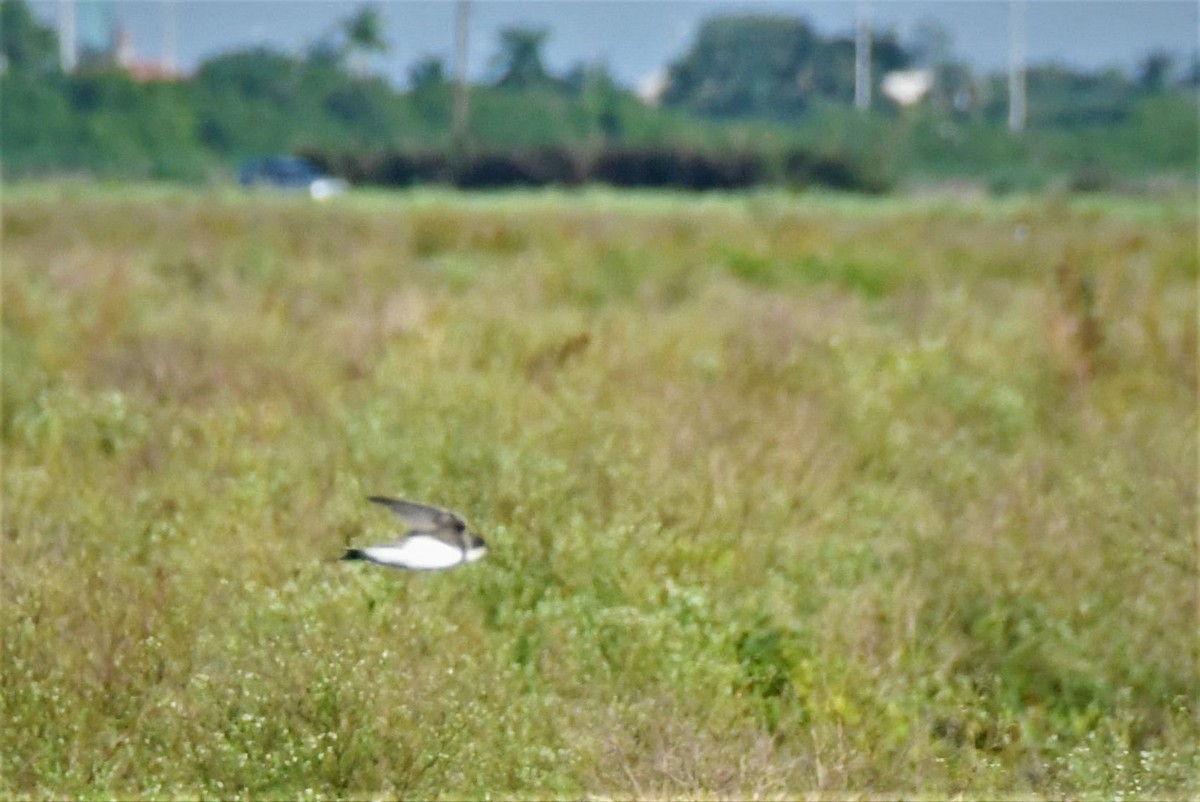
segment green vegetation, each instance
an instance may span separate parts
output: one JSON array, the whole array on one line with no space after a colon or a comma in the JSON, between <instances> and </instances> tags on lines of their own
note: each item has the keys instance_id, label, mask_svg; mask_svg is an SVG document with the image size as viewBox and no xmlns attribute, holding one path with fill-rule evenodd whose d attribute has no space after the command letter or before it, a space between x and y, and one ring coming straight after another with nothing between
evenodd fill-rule
<instances>
[{"instance_id":1,"label":"green vegetation","mask_svg":"<svg viewBox=\"0 0 1200 802\"><path fill-rule=\"evenodd\" d=\"M833 100L848 106L853 100L855 47L853 39L844 37L824 38L800 17L750 14L712 17L701 26L691 50L670 66L664 101L706 116L799 119L812 101ZM885 73L908 66L912 56L899 44L893 31L876 36L872 44L872 83L877 87Z\"/></svg>"},{"instance_id":2,"label":"green vegetation","mask_svg":"<svg viewBox=\"0 0 1200 802\"><path fill-rule=\"evenodd\" d=\"M910 45L883 31L873 41L874 83L888 70L908 66L929 67L938 78L934 91L918 108L898 109L877 90L870 114L851 109L853 46L849 38L823 37L800 18L765 16L715 17L704 24L690 50L669 66L661 107L646 106L628 87L619 86L603 63L577 64L561 77L548 72L542 56L550 31L515 27L501 32L493 60L494 80L471 88L470 117L463 150L451 146L452 87L442 60L427 56L411 66L405 91L365 72L365 55L386 49L379 14L368 7L351 14L340 27L301 55L258 49L214 55L185 81L141 83L98 57L70 76L58 71L55 32L38 25L21 0L0 3L0 43L8 68L0 77L0 167L8 179L68 175L215 183L228 180L240 159L285 152L320 153L327 164L422 161L431 153L456 162L465 154L521 160L532 150L561 154L532 170L549 175L565 160L581 164L649 150L692 161L741 154L767 164L799 152L802 161L841 165L833 174L817 171L809 177L819 185L875 190L888 185L966 180L991 190L1008 192L1067 186L1073 189L1143 189L1147 184L1193 187L1197 171L1197 84L1200 68L1182 75L1166 54L1149 55L1138 77L1111 70L1094 74L1038 64L1029 69L1029 129L1018 137L1006 131L1007 98L1004 77L980 75L950 58L945 33L924 28ZM347 176L387 184L388 175L361 170ZM782 171L764 168L761 181L775 180Z\"/></svg>"},{"instance_id":3,"label":"green vegetation","mask_svg":"<svg viewBox=\"0 0 1200 802\"><path fill-rule=\"evenodd\" d=\"M9 187L3 205L3 650L0 797L19 797L781 798L904 795L1102 799L1196 797L1197 218L1192 204L1091 198L972 203L752 196L354 194L322 206L298 199L61 185ZM489 558L449 574L416 575L336 562L343 548L387 536L394 522L363 500L370 493L392 493L460 509L491 542Z\"/></svg>"}]
</instances>

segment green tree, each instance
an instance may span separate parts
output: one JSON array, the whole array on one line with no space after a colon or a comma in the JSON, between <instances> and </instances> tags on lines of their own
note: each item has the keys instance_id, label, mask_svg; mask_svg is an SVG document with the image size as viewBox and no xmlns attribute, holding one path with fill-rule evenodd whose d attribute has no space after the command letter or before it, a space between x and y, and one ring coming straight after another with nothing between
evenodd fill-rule
<instances>
[{"instance_id":1,"label":"green tree","mask_svg":"<svg viewBox=\"0 0 1200 802\"><path fill-rule=\"evenodd\" d=\"M621 89L604 62L577 63L563 79L563 84L569 93L578 99L584 111L593 122L593 126L603 141L610 142L619 140L625 132L620 112L620 105L627 94Z\"/></svg>"},{"instance_id":2,"label":"green tree","mask_svg":"<svg viewBox=\"0 0 1200 802\"><path fill-rule=\"evenodd\" d=\"M0 5L0 52L8 69L15 72L38 73L52 72L58 69L58 37L52 29L40 25L33 16L24 0L4 0Z\"/></svg>"},{"instance_id":3,"label":"green tree","mask_svg":"<svg viewBox=\"0 0 1200 802\"><path fill-rule=\"evenodd\" d=\"M45 174L75 167L67 161L71 158L71 149L65 145L78 139L79 116L73 112L61 86L22 72L11 70L0 79L0 94L3 98L3 112L0 116L0 154L5 175L22 174Z\"/></svg>"},{"instance_id":4,"label":"green tree","mask_svg":"<svg viewBox=\"0 0 1200 802\"><path fill-rule=\"evenodd\" d=\"M409 67L407 72L410 86L414 92L424 92L446 85L447 78L444 60L440 57L427 55L421 58Z\"/></svg>"},{"instance_id":5,"label":"green tree","mask_svg":"<svg viewBox=\"0 0 1200 802\"><path fill-rule=\"evenodd\" d=\"M708 116L793 118L803 113L815 99L849 102L853 95L854 67L854 42L848 38L823 38L802 19L780 16L738 15L714 17L704 23L690 51L669 67L667 87L662 102ZM876 74L905 65L910 58L891 33L877 38L872 48Z\"/></svg>"},{"instance_id":6,"label":"green tree","mask_svg":"<svg viewBox=\"0 0 1200 802\"><path fill-rule=\"evenodd\" d=\"M294 97L298 88L302 66L296 59L278 52L260 47L252 49L219 55L204 62L195 75L194 84L199 89L219 94L236 93L249 99L260 100L278 105L287 103Z\"/></svg>"},{"instance_id":7,"label":"green tree","mask_svg":"<svg viewBox=\"0 0 1200 802\"><path fill-rule=\"evenodd\" d=\"M1194 90L1200 88L1200 52L1192 56L1190 64L1186 69L1180 79L1179 86Z\"/></svg>"},{"instance_id":8,"label":"green tree","mask_svg":"<svg viewBox=\"0 0 1200 802\"><path fill-rule=\"evenodd\" d=\"M368 55L384 53L390 48L383 35L383 21L378 9L373 6L365 6L342 22L341 26L345 41L344 52L346 57L354 67L355 72L361 74L364 70L365 59Z\"/></svg>"},{"instance_id":9,"label":"green tree","mask_svg":"<svg viewBox=\"0 0 1200 802\"><path fill-rule=\"evenodd\" d=\"M191 82L192 98L200 137L204 146L222 155L240 157L276 152L290 146L290 133L313 126L317 113L307 110L319 102L310 98L312 81L307 74L322 71L324 62L303 61L264 47L216 56L203 63ZM336 65L330 64L323 70L336 74Z\"/></svg>"},{"instance_id":10,"label":"green tree","mask_svg":"<svg viewBox=\"0 0 1200 802\"><path fill-rule=\"evenodd\" d=\"M1122 70L1110 69L1094 72L1083 72L1055 65L1030 68L1027 73L1027 84L1029 117L1033 124L1049 127L1076 128L1111 125L1122 122L1132 113L1137 99L1136 86Z\"/></svg>"},{"instance_id":11,"label":"green tree","mask_svg":"<svg viewBox=\"0 0 1200 802\"><path fill-rule=\"evenodd\" d=\"M375 6L363 6L349 16L336 22L321 37L307 45L305 61L312 65L318 65L329 68L341 68L347 66L356 74L361 75L365 72L365 60L369 55L387 52L389 46L383 35L383 19Z\"/></svg>"},{"instance_id":12,"label":"green tree","mask_svg":"<svg viewBox=\"0 0 1200 802\"><path fill-rule=\"evenodd\" d=\"M415 108L425 121L437 125L449 125L451 109L451 87L443 58L425 55L407 69L410 88L409 98Z\"/></svg>"},{"instance_id":13,"label":"green tree","mask_svg":"<svg viewBox=\"0 0 1200 802\"><path fill-rule=\"evenodd\" d=\"M556 83L544 67L542 51L549 36L548 29L517 26L500 30L500 50L493 58L493 66L500 74L495 83L498 87L514 89L531 89L551 86Z\"/></svg>"},{"instance_id":14,"label":"green tree","mask_svg":"<svg viewBox=\"0 0 1200 802\"><path fill-rule=\"evenodd\" d=\"M1152 93L1162 92L1167 86L1175 61L1172 55L1164 51L1159 50L1148 54L1140 63L1138 73L1138 85L1142 91Z\"/></svg>"}]
</instances>

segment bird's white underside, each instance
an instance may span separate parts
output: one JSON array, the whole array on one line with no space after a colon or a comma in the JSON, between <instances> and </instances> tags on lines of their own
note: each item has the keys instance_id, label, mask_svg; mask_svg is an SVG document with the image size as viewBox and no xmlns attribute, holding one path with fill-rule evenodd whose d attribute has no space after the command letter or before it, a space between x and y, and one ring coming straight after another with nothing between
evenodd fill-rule
<instances>
[{"instance_id":1,"label":"bird's white underside","mask_svg":"<svg viewBox=\"0 0 1200 802\"><path fill-rule=\"evenodd\" d=\"M486 550L482 548L468 550L465 556L460 548L446 543L436 538L417 535L407 538L399 544L367 547L361 550L369 560L384 565L405 568L411 570L440 570L453 567L465 561L472 562L482 557Z\"/></svg>"}]
</instances>

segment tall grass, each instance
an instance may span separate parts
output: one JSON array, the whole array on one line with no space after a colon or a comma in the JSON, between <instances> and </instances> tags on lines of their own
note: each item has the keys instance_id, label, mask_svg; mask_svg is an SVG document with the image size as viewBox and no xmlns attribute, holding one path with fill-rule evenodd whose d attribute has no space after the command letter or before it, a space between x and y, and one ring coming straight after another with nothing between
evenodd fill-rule
<instances>
[{"instance_id":1,"label":"tall grass","mask_svg":"<svg viewBox=\"0 0 1200 802\"><path fill-rule=\"evenodd\" d=\"M1196 684L1197 295L1196 211L1189 203L1028 200L960 206L896 201L598 194L352 196L328 205L262 197L46 186L9 190L3 204L3 762L0 795L28 797L832 797L876 795L1193 798L1197 792ZM493 546L486 561L447 574L407 574L335 562L343 548L393 536L394 522L363 500L371 493L396 494L461 510Z\"/></svg>"}]
</instances>

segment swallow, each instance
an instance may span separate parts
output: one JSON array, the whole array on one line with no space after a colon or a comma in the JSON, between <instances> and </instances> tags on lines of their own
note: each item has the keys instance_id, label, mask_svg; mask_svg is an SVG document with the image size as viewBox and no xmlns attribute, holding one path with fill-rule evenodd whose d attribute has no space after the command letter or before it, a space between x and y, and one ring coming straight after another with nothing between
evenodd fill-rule
<instances>
[{"instance_id":1,"label":"swallow","mask_svg":"<svg viewBox=\"0 0 1200 802\"><path fill-rule=\"evenodd\" d=\"M372 495L368 500L386 507L399 517L409 529L400 539L384 544L348 549L341 559L349 561L361 560L385 566L417 571L430 571L445 570L479 560L487 553L487 544L479 535L469 530L463 519L453 512L432 506Z\"/></svg>"}]
</instances>

